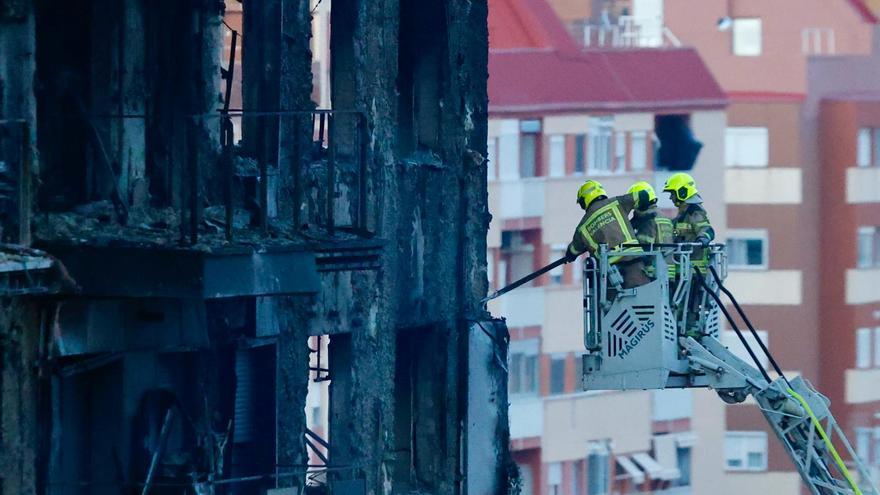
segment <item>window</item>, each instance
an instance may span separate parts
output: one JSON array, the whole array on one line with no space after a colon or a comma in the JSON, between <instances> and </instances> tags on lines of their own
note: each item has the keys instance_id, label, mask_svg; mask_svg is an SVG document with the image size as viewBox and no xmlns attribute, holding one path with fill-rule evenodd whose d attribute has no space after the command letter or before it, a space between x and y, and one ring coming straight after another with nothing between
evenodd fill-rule
<instances>
[{"instance_id":1,"label":"window","mask_svg":"<svg viewBox=\"0 0 880 495\"><path fill-rule=\"evenodd\" d=\"M855 435L855 452L865 465L870 466L880 467L880 427L869 428L867 427L854 427Z\"/></svg>"},{"instance_id":2,"label":"window","mask_svg":"<svg viewBox=\"0 0 880 495\"><path fill-rule=\"evenodd\" d=\"M583 355L576 353L574 361L575 369L575 377L574 375L575 382L574 391L575 393L584 391L583 374Z\"/></svg>"},{"instance_id":3,"label":"window","mask_svg":"<svg viewBox=\"0 0 880 495\"><path fill-rule=\"evenodd\" d=\"M630 151L631 169L634 171L640 171L645 169L647 165L647 133L644 131L631 132L630 143Z\"/></svg>"},{"instance_id":4,"label":"window","mask_svg":"<svg viewBox=\"0 0 880 495\"><path fill-rule=\"evenodd\" d=\"M538 343L537 339L528 339L526 340L515 340L510 343L509 352L509 375L508 382L510 395L537 395L538 391Z\"/></svg>"},{"instance_id":5,"label":"window","mask_svg":"<svg viewBox=\"0 0 880 495\"><path fill-rule=\"evenodd\" d=\"M728 239L726 244L728 256L728 263L731 268L766 269L768 265L768 253L767 230L735 230L731 229L728 234Z\"/></svg>"},{"instance_id":6,"label":"window","mask_svg":"<svg viewBox=\"0 0 880 495\"><path fill-rule=\"evenodd\" d=\"M727 127L725 135L725 161L727 166L764 167L768 165L769 157L769 133L767 127Z\"/></svg>"},{"instance_id":7,"label":"window","mask_svg":"<svg viewBox=\"0 0 880 495\"><path fill-rule=\"evenodd\" d=\"M585 471L584 460L573 461L572 468L573 475L569 477L570 484L569 493L572 495L584 495L582 488L583 486Z\"/></svg>"},{"instance_id":8,"label":"window","mask_svg":"<svg viewBox=\"0 0 880 495\"><path fill-rule=\"evenodd\" d=\"M669 171L685 171L693 168L703 146L701 142L696 139L690 126L690 114L665 114L663 115L655 115L654 122L654 133L657 139L654 155L655 169Z\"/></svg>"},{"instance_id":9,"label":"window","mask_svg":"<svg viewBox=\"0 0 880 495\"><path fill-rule=\"evenodd\" d=\"M874 431L870 428L855 428L855 435L856 439L855 446L855 451L858 456L866 465L870 465L872 460L871 444L874 437ZM874 460L875 464L877 461L875 458Z\"/></svg>"},{"instance_id":10,"label":"window","mask_svg":"<svg viewBox=\"0 0 880 495\"><path fill-rule=\"evenodd\" d=\"M880 367L880 327L874 328L874 364L876 367Z\"/></svg>"},{"instance_id":11,"label":"window","mask_svg":"<svg viewBox=\"0 0 880 495\"><path fill-rule=\"evenodd\" d=\"M614 163L615 171L623 173L626 169L626 153L627 149L626 142L626 132L619 132L615 134L615 141L614 152L615 156Z\"/></svg>"},{"instance_id":12,"label":"window","mask_svg":"<svg viewBox=\"0 0 880 495\"><path fill-rule=\"evenodd\" d=\"M750 431L726 432L724 445L726 468L731 471L765 471L767 467L767 436L766 432Z\"/></svg>"},{"instance_id":13,"label":"window","mask_svg":"<svg viewBox=\"0 0 880 495\"><path fill-rule=\"evenodd\" d=\"M874 128L872 133L873 143L873 159L871 162L873 166L880 166L880 128Z\"/></svg>"},{"instance_id":14,"label":"window","mask_svg":"<svg viewBox=\"0 0 880 495\"><path fill-rule=\"evenodd\" d=\"M871 341L871 329L867 328L861 328L856 331L856 368L863 369L871 367L872 350Z\"/></svg>"},{"instance_id":15,"label":"window","mask_svg":"<svg viewBox=\"0 0 880 495\"><path fill-rule=\"evenodd\" d=\"M486 165L487 171L487 180L495 180L497 177L497 148L498 138L489 138L487 142L487 161Z\"/></svg>"},{"instance_id":16,"label":"window","mask_svg":"<svg viewBox=\"0 0 880 495\"><path fill-rule=\"evenodd\" d=\"M549 271L550 283L555 285L559 285L563 283L564 267L561 265ZM566 251L567 245L565 244L554 244L551 248L551 261L557 260L564 256Z\"/></svg>"},{"instance_id":17,"label":"window","mask_svg":"<svg viewBox=\"0 0 880 495\"><path fill-rule=\"evenodd\" d=\"M559 354L551 356L550 375L550 394L553 395L565 393L565 364L566 358L565 354Z\"/></svg>"},{"instance_id":18,"label":"window","mask_svg":"<svg viewBox=\"0 0 880 495\"><path fill-rule=\"evenodd\" d=\"M880 264L880 255L878 255L880 240L878 234L878 229L875 227L859 227L857 234L857 268L869 268Z\"/></svg>"},{"instance_id":19,"label":"window","mask_svg":"<svg viewBox=\"0 0 880 495\"><path fill-rule=\"evenodd\" d=\"M538 120L525 120L520 122L520 178L534 177L538 174L539 154L539 142L541 127L541 122Z\"/></svg>"},{"instance_id":20,"label":"window","mask_svg":"<svg viewBox=\"0 0 880 495\"><path fill-rule=\"evenodd\" d=\"M397 52L397 94L398 98L397 113L398 123L397 128L399 156L406 156L421 149L438 150L440 145L443 112L437 102L444 97L443 86L435 82L448 64L445 50L446 38L442 24L436 22L436 18L446 18L447 7L439 3L424 5L414 0L400 2L398 30L400 40ZM344 39L351 39L354 35L353 28L346 26ZM346 81L345 96L352 98L348 85L354 83ZM334 92L334 99L340 93Z\"/></svg>"},{"instance_id":21,"label":"window","mask_svg":"<svg viewBox=\"0 0 880 495\"><path fill-rule=\"evenodd\" d=\"M589 142L588 149L589 163L588 165L591 173L610 173L612 168L611 159L611 145L613 122L612 117L599 117L591 119L590 124Z\"/></svg>"},{"instance_id":22,"label":"window","mask_svg":"<svg viewBox=\"0 0 880 495\"><path fill-rule=\"evenodd\" d=\"M859 167L865 167L880 166L880 128L872 128L864 127L859 129L857 136L857 157L856 165Z\"/></svg>"},{"instance_id":23,"label":"window","mask_svg":"<svg viewBox=\"0 0 880 495\"><path fill-rule=\"evenodd\" d=\"M732 32L733 42L733 53L738 56L759 56L762 52L762 21L758 18L740 18L733 20Z\"/></svg>"},{"instance_id":24,"label":"window","mask_svg":"<svg viewBox=\"0 0 880 495\"><path fill-rule=\"evenodd\" d=\"M610 466L609 465L609 448L607 442L592 442L588 444L587 467L587 495L607 495L609 491Z\"/></svg>"},{"instance_id":25,"label":"window","mask_svg":"<svg viewBox=\"0 0 880 495\"><path fill-rule=\"evenodd\" d=\"M836 51L836 42L834 28L827 28L811 27L802 29L802 53L806 55L813 55L834 54Z\"/></svg>"},{"instance_id":26,"label":"window","mask_svg":"<svg viewBox=\"0 0 880 495\"><path fill-rule=\"evenodd\" d=\"M872 158L872 133L870 128L860 128L857 137L857 167L867 167L871 166Z\"/></svg>"},{"instance_id":27,"label":"window","mask_svg":"<svg viewBox=\"0 0 880 495\"><path fill-rule=\"evenodd\" d=\"M565 136L561 135L555 135L550 137L549 170L549 175L552 177L563 177L565 174Z\"/></svg>"},{"instance_id":28,"label":"window","mask_svg":"<svg viewBox=\"0 0 880 495\"><path fill-rule=\"evenodd\" d=\"M585 170L585 158L586 136L587 135L581 134L575 136L575 155L574 172L577 174L583 174Z\"/></svg>"},{"instance_id":29,"label":"window","mask_svg":"<svg viewBox=\"0 0 880 495\"><path fill-rule=\"evenodd\" d=\"M692 451L690 447L683 447L677 446L676 448L677 466L680 473L680 477L675 483L676 486L690 486L691 482L691 465Z\"/></svg>"},{"instance_id":30,"label":"window","mask_svg":"<svg viewBox=\"0 0 880 495\"><path fill-rule=\"evenodd\" d=\"M501 258L505 263L505 272L504 280L514 281L534 271L535 269L535 246L530 242L527 233L530 231L502 231L501 240ZM500 281L499 286L504 286ZM534 285L531 281L529 286Z\"/></svg>"},{"instance_id":31,"label":"window","mask_svg":"<svg viewBox=\"0 0 880 495\"><path fill-rule=\"evenodd\" d=\"M873 438L874 442L872 455L870 456L871 462L870 460L871 465L880 467L880 427L875 427L873 430Z\"/></svg>"},{"instance_id":32,"label":"window","mask_svg":"<svg viewBox=\"0 0 880 495\"><path fill-rule=\"evenodd\" d=\"M548 464L548 477L549 495L562 495L562 465L558 462Z\"/></svg>"}]
</instances>

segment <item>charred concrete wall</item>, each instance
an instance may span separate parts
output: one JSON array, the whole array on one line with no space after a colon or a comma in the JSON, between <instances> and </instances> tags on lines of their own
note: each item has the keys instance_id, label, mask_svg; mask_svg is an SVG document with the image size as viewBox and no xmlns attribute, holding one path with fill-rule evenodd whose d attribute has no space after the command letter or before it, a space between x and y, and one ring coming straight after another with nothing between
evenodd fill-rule
<instances>
[{"instance_id":1,"label":"charred concrete wall","mask_svg":"<svg viewBox=\"0 0 880 495\"><path fill-rule=\"evenodd\" d=\"M108 493L141 483L162 435L164 410L188 411L170 434L177 452L163 463L163 475L177 482L196 471L200 475L249 476L275 469L274 487L303 486L306 457L304 438L309 355L306 336L330 334L330 440L331 486L363 487L364 493L499 493L507 491L506 330L479 306L487 290L485 255L488 224L486 168L488 32L485 0L335 0L331 11L332 109L326 113L327 137L314 138L309 2L289 0L244 1L242 140L220 161L222 3L210 0L141 2L136 0L6 1L0 3L0 119L12 115L29 123L39 147L40 183L34 203L43 216L77 210L66 224L44 224L44 242L75 236L82 245L103 247L145 241L142 231L183 229L187 207L192 232L218 227L200 221L220 199L234 197L236 208L260 213L244 222L249 246L290 241L343 249L370 242L382 251L373 268L323 270L319 292L309 296L229 297L214 301L150 295L76 296L61 313L53 341L83 348L53 349L54 372L43 416L20 409L35 422L25 422L17 447L30 467L40 444L45 452L43 483L55 479L68 483L52 493ZM258 434L239 426L240 363L263 361L251 371L274 390L249 396L273 413L259 418L272 425ZM23 366L34 348L10 345L15 350L14 383L27 384L30 376ZM231 163L249 170L232 193L221 181L219 171ZM113 243L81 227L81 218L90 226L112 230ZM42 445L29 432L39 417L45 430ZM211 239L183 247L201 252L214 249ZM216 455L220 441L233 443L231 458ZM20 467L20 478L35 484L34 468ZM261 472L238 462L260 459ZM168 217L142 212L148 209L173 211ZM20 485L9 485L10 493L29 493Z\"/></svg>"},{"instance_id":2,"label":"charred concrete wall","mask_svg":"<svg viewBox=\"0 0 880 495\"><path fill-rule=\"evenodd\" d=\"M31 495L37 494L39 442L39 421L40 388L38 376L41 327L41 315L38 305L17 299L3 298L0 302L0 405L0 493Z\"/></svg>"},{"instance_id":3,"label":"charred concrete wall","mask_svg":"<svg viewBox=\"0 0 880 495\"><path fill-rule=\"evenodd\" d=\"M333 107L352 106L368 115L372 172L369 197L376 206L368 224L387 242L380 271L372 276L355 275L327 279L322 296L325 310L314 327L331 334L342 331L349 334L331 336L331 458L362 466L368 493L387 493L407 489L438 493L465 493L463 412L466 408L468 319L486 318L477 304L486 292L485 235L488 225L485 175L487 47L486 2L455 1L439 2L342 0L334 3L332 13ZM506 454L506 441L498 437L498 458L503 465ZM506 397L495 406L506 409ZM504 378L503 367L492 371Z\"/></svg>"}]
</instances>

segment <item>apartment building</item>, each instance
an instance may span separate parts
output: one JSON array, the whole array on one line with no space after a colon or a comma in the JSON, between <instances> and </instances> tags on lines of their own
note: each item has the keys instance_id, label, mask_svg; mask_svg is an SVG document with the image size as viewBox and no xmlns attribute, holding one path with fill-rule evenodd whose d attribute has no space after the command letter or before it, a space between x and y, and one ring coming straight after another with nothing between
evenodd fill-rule
<instances>
[{"instance_id":1,"label":"apartment building","mask_svg":"<svg viewBox=\"0 0 880 495\"><path fill-rule=\"evenodd\" d=\"M873 172L876 139L871 115L876 58L870 57L873 31L877 21L870 4L855 0L766 2L750 0L642 0L591 2L586 9L569 0L553 0L553 5L585 46L611 42L674 43L696 47L730 100L725 141L725 197L728 219L727 239L731 268L728 283L784 368L791 374L803 374L833 399L835 413L863 454L877 450L875 388L872 372L878 356L875 281L876 209L872 194L879 182ZM767 438L763 417L754 406L744 405L728 409L726 442L727 487L749 487L768 493L798 493L798 478L782 449ZM876 466L880 455L862 455Z\"/></svg>"},{"instance_id":2,"label":"apartment building","mask_svg":"<svg viewBox=\"0 0 880 495\"><path fill-rule=\"evenodd\" d=\"M807 164L821 170L821 205L820 227L822 252L836 255L823 257L821 265L822 282L821 291L821 343L825 351L821 373L822 382L839 384L828 391L858 454L872 469L875 480L880 476L880 374L880 294L877 283L880 276L880 131L880 37L874 35L874 52L869 56L846 56L814 58L808 64L808 88L803 111L805 132L819 138L810 140Z\"/></svg>"},{"instance_id":3,"label":"apartment building","mask_svg":"<svg viewBox=\"0 0 880 495\"><path fill-rule=\"evenodd\" d=\"M826 119L816 110L808 111L808 88L815 77L808 77L807 67L811 60L837 59L844 55L859 55L868 62L876 17L858 1L711 1L698 3L667 0L663 10L664 23L684 43L697 48L730 98L725 157L725 194L729 223L728 238L732 268L727 285L738 295L756 326L764 331L770 348L788 374L802 374L832 398L835 413L855 443L858 435L841 392L846 386L842 373L833 371L835 355L854 353L841 344L855 340L853 322L861 308L836 302L839 296L853 290L867 275L859 271L845 279L839 277L855 268L856 234L842 231L846 224L831 211L849 212L852 207L840 205L845 192L838 179L845 175L840 167L852 167L856 161L836 161L833 168L814 158L827 153L815 144L848 143L855 150L857 137L816 123ZM738 463L731 455L727 462L730 478L772 493L799 493L798 478L780 445L770 441L766 463ZM727 451L733 451L743 437L760 438L767 435L761 413L749 404L728 409ZM825 73L820 92L826 96L849 85L851 63L833 77ZM877 209L869 204L860 205L859 211Z\"/></svg>"},{"instance_id":4,"label":"apartment building","mask_svg":"<svg viewBox=\"0 0 880 495\"><path fill-rule=\"evenodd\" d=\"M695 50L668 46L579 49L545 0L490 1L489 199L492 216L488 243L489 283L496 289L562 256L582 213L575 203L575 191L586 178L600 179L611 193L623 194L634 181L648 180L660 187L671 172L686 168L698 179L717 230L725 232L723 155L726 99ZM509 363L511 447L522 476L524 493L569 495L643 492L666 493L708 493L723 474L723 404L709 391L582 392L580 358L584 351L582 338L581 263L575 262L560 268L490 304L493 314L506 316L511 335Z\"/></svg>"}]
</instances>

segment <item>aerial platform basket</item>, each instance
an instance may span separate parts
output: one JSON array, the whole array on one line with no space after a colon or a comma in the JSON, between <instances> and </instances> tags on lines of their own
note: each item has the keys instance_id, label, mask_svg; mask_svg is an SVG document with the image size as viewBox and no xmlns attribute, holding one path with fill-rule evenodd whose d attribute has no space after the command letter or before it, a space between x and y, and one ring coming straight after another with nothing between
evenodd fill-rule
<instances>
[{"instance_id":1,"label":"aerial platform basket","mask_svg":"<svg viewBox=\"0 0 880 495\"><path fill-rule=\"evenodd\" d=\"M704 292L694 289L696 282L692 276L691 253L700 245L682 244L644 245L642 253L623 253L600 246L598 256L585 259L583 280L584 324L584 389L589 390L660 389L699 386L699 378L695 382L690 372L691 366L681 347L680 340L691 328L691 333L719 337L720 327L720 312ZM642 259L648 274L655 275L649 284L624 290L620 284L618 264L634 261ZM708 250L708 264L722 274L726 274L726 259L723 246L711 246ZM611 256L622 257L616 266L608 261Z\"/></svg>"}]
</instances>

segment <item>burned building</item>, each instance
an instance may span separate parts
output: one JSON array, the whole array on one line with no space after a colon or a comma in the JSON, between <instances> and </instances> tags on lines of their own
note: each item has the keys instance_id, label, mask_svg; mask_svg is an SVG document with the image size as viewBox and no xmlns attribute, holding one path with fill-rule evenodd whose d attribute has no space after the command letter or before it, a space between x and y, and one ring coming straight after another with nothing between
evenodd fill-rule
<instances>
[{"instance_id":1,"label":"burned building","mask_svg":"<svg viewBox=\"0 0 880 495\"><path fill-rule=\"evenodd\" d=\"M312 101L311 6L306 1L241 1L242 30L225 23L223 1L5 0L0 2L0 160L2 240L21 256L45 260L46 288L21 265L27 285L10 284L3 303L0 494L217 493L503 493L508 487L506 366L507 330L480 307L486 288L487 5L469 0L336 0L331 7L331 108L320 108ZM305 405L308 380L330 380L328 430L323 436L307 428ZM240 99L232 98L235 75L240 74Z\"/></svg>"}]
</instances>

